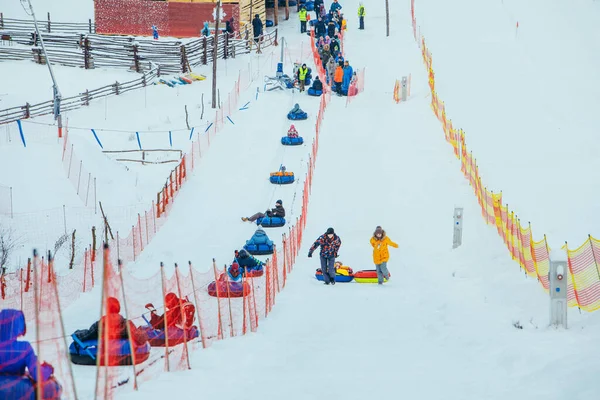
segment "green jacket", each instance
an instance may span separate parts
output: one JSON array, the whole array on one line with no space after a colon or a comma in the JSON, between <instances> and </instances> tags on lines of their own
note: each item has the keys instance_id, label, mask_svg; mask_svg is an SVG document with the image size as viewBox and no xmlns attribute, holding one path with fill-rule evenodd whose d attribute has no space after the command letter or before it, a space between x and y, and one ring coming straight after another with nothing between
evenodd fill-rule
<instances>
[{"instance_id":1,"label":"green jacket","mask_svg":"<svg viewBox=\"0 0 600 400\"><path fill-rule=\"evenodd\" d=\"M298 14L300 21L303 22L307 21L307 12L304 8L300 10Z\"/></svg>"},{"instance_id":2,"label":"green jacket","mask_svg":"<svg viewBox=\"0 0 600 400\"><path fill-rule=\"evenodd\" d=\"M360 17L362 16L363 18L366 14L365 7L363 6L359 6L358 11L358 16Z\"/></svg>"}]
</instances>

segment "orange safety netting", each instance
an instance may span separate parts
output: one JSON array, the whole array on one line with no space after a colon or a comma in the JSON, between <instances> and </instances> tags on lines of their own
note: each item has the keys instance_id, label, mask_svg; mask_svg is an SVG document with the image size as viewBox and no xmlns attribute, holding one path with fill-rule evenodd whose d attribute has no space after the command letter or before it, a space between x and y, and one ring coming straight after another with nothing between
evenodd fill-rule
<instances>
[{"instance_id":1,"label":"orange safety netting","mask_svg":"<svg viewBox=\"0 0 600 400\"><path fill-rule=\"evenodd\" d=\"M482 216L487 225L495 225L499 235L504 242L512 258L517 261L527 276L535 277L540 283L545 291L549 290L550 251L545 234L541 241L534 241L531 225L523 226L516 213L508 208L508 204L502 205L502 193L495 193L483 185L476 160L466 143L466 135L462 129L455 129L451 121L447 116L445 106L436 92L432 57L424 38L418 31L415 15L414 0L411 0L411 13L414 37L421 49L423 60L428 72L431 95L431 108L442 125L446 141L452 146L454 154L460 161L460 169L473 189L481 208ZM600 255L600 242L590 236L586 242L575 250L570 250L566 244L563 248L567 254L569 268L567 297L569 306L576 306L587 311L593 311L600 308L600 269L598 262Z\"/></svg>"}]
</instances>

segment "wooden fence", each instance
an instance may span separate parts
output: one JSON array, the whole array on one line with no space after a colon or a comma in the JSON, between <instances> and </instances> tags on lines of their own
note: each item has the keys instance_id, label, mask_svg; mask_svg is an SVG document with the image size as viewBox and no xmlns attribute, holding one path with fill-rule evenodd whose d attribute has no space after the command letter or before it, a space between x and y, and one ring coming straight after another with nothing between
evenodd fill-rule
<instances>
[{"instance_id":1,"label":"wooden fence","mask_svg":"<svg viewBox=\"0 0 600 400\"><path fill-rule=\"evenodd\" d=\"M49 12L47 14L47 20L38 20L38 27L42 33L64 32L83 33L81 32L96 33L95 26L91 19L84 23L73 23L55 22L51 21L51 16ZM25 20L8 18L4 18L3 13L0 11L0 30L5 30L17 32L30 32L35 31L35 26L32 20Z\"/></svg>"},{"instance_id":2,"label":"wooden fence","mask_svg":"<svg viewBox=\"0 0 600 400\"><path fill-rule=\"evenodd\" d=\"M156 64L162 73L173 73L188 72L194 67L212 63L214 40L214 35L184 42L176 40L156 40L127 36L108 36L93 34L61 33L43 34L46 50L53 63L66 66L90 69L97 67L126 68L140 72L152 70L152 63ZM39 40L35 32L20 32L14 33L0 30L3 35L9 35L10 39L4 46L0 46L0 60L14 60L33 59L34 62L42 64L46 62L41 50ZM245 25L236 36L223 33L218 34L218 58L234 58L238 55L250 53L254 48L259 49L253 38L251 25ZM276 29L263 35L260 40L260 48L277 45L278 31Z\"/></svg>"},{"instance_id":3,"label":"wooden fence","mask_svg":"<svg viewBox=\"0 0 600 400\"><path fill-rule=\"evenodd\" d=\"M61 101L61 111L64 112L74 110L81 107L89 105L90 101L101 98L113 95L119 95L129 91L145 87L146 85L151 84L158 74L158 70L156 69L148 72L144 72L142 76L131 81L123 83L116 82L112 84L90 91L88 90L75 96L64 98ZM9 108L4 110L0 110L0 125L28 118L46 115L53 114L54 110L54 101L50 100L38 104L30 105L28 102L26 105Z\"/></svg>"}]
</instances>

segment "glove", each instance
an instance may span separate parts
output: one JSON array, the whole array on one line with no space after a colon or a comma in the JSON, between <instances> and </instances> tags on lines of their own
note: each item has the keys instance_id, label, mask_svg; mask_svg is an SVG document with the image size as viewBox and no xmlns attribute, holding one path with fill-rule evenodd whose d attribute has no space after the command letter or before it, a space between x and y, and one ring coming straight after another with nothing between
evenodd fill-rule
<instances>
[{"instance_id":1,"label":"glove","mask_svg":"<svg viewBox=\"0 0 600 400\"><path fill-rule=\"evenodd\" d=\"M312 256L312 251L309 251L308 256L310 259Z\"/></svg>"},{"instance_id":2,"label":"glove","mask_svg":"<svg viewBox=\"0 0 600 400\"><path fill-rule=\"evenodd\" d=\"M40 365L41 371L41 375L42 381L46 381L53 375L54 369L52 365L47 363L48 362L44 362Z\"/></svg>"},{"instance_id":3,"label":"glove","mask_svg":"<svg viewBox=\"0 0 600 400\"><path fill-rule=\"evenodd\" d=\"M152 303L147 303L145 306L145 308L152 312L155 312L155 308Z\"/></svg>"}]
</instances>

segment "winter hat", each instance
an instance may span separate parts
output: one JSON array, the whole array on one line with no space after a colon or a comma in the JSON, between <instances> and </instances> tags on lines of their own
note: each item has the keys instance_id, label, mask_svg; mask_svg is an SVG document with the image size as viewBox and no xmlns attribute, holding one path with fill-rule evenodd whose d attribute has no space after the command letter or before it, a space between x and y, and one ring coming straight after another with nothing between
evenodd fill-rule
<instances>
[{"instance_id":1,"label":"winter hat","mask_svg":"<svg viewBox=\"0 0 600 400\"><path fill-rule=\"evenodd\" d=\"M277 205L278 204L282 206L282 200L278 199L280 200L277 200L275 204Z\"/></svg>"},{"instance_id":2,"label":"winter hat","mask_svg":"<svg viewBox=\"0 0 600 400\"><path fill-rule=\"evenodd\" d=\"M375 232L374 231L374 236L376 236L380 234L383 236L381 237L385 236L385 232L382 228L381 226L377 226Z\"/></svg>"},{"instance_id":3,"label":"winter hat","mask_svg":"<svg viewBox=\"0 0 600 400\"><path fill-rule=\"evenodd\" d=\"M118 314L120 311L120 304L119 302L116 298L112 297L108 297L106 303L107 314Z\"/></svg>"},{"instance_id":4,"label":"winter hat","mask_svg":"<svg viewBox=\"0 0 600 400\"><path fill-rule=\"evenodd\" d=\"M246 250L244 249L243 249L239 251L239 256L240 258L244 258L248 257L248 254Z\"/></svg>"},{"instance_id":5,"label":"winter hat","mask_svg":"<svg viewBox=\"0 0 600 400\"><path fill-rule=\"evenodd\" d=\"M333 234L335 233L333 228L331 227L327 229L326 233L327 235L329 234Z\"/></svg>"},{"instance_id":6,"label":"winter hat","mask_svg":"<svg viewBox=\"0 0 600 400\"><path fill-rule=\"evenodd\" d=\"M239 273L240 268L238 263L237 262L233 262L230 269L232 271L230 272L235 272Z\"/></svg>"}]
</instances>

